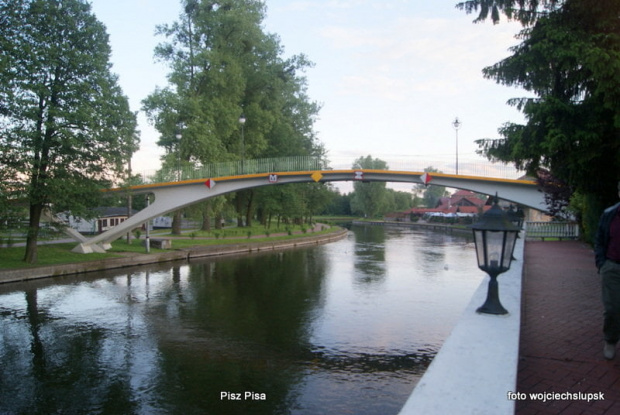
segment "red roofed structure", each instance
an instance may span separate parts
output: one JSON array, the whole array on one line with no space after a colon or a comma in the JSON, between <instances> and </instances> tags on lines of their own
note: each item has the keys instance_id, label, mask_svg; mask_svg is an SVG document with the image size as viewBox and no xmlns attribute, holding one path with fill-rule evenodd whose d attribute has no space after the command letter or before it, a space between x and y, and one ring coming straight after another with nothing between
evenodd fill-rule
<instances>
[{"instance_id":1,"label":"red roofed structure","mask_svg":"<svg viewBox=\"0 0 620 415\"><path fill-rule=\"evenodd\" d=\"M441 198L435 208L414 208L401 212L395 212L384 215L386 220L405 221L410 221L415 217L420 218L424 217L428 219L434 217L473 217L487 211L492 206L486 205L487 199L481 199L476 193L466 190L459 190L451 196Z\"/></svg>"}]
</instances>

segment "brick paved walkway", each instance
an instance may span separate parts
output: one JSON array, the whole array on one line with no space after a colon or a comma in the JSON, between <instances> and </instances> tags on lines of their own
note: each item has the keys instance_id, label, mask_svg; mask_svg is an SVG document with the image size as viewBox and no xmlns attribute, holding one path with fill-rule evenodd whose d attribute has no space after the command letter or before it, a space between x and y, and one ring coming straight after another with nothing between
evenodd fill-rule
<instances>
[{"instance_id":1,"label":"brick paved walkway","mask_svg":"<svg viewBox=\"0 0 620 415\"><path fill-rule=\"evenodd\" d=\"M525 265L523 287L521 334L517 392L526 394L527 399L517 401L516 410L517 415L552 414L593 414L620 414L620 346L615 361L605 361L602 355L602 306L600 296L600 279L595 268L592 249L581 242L527 242L525 248ZM604 393L604 400L588 402L584 400L554 400L544 403L530 399L529 394L542 392Z\"/></svg>"}]
</instances>

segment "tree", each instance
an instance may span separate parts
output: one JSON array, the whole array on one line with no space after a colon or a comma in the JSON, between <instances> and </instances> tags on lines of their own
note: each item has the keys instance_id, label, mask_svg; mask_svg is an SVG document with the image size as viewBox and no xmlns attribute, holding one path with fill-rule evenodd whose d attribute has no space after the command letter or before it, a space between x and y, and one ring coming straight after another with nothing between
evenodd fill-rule
<instances>
[{"instance_id":1,"label":"tree","mask_svg":"<svg viewBox=\"0 0 620 415\"><path fill-rule=\"evenodd\" d=\"M523 43L512 48L513 55L483 70L484 76L502 84L521 87L535 95L535 97L514 99L508 102L524 112L527 122L523 125L508 123L498 129L502 138L497 140L479 140L480 152L491 159L514 163L535 177L539 169L547 169L551 175L567 185L572 193L580 194L590 205L583 221L596 222L603 207L616 201L616 184L620 177L620 73L620 3L616 0L573 0L555 1L477 0L458 4L468 11L480 10L479 21L488 17L488 11L492 10L492 21L498 21L500 11L520 20L526 26L519 36ZM593 223L589 223L585 228L594 229Z\"/></svg>"},{"instance_id":2,"label":"tree","mask_svg":"<svg viewBox=\"0 0 620 415\"><path fill-rule=\"evenodd\" d=\"M386 212L391 211L401 211L409 209L413 206L413 198L410 192L397 191L393 189L387 189L390 201L391 202Z\"/></svg>"},{"instance_id":3,"label":"tree","mask_svg":"<svg viewBox=\"0 0 620 415\"><path fill-rule=\"evenodd\" d=\"M350 198L351 200L351 194L341 194L338 189L335 188L331 190L332 192L330 203L326 206L321 214L327 215L338 216L352 216Z\"/></svg>"},{"instance_id":4,"label":"tree","mask_svg":"<svg viewBox=\"0 0 620 415\"><path fill-rule=\"evenodd\" d=\"M540 17L545 15L559 5L564 0L470 0L456 4L458 8L464 10L468 13L479 11L479 16L473 21L477 23L485 20L490 17L493 23L499 23L502 12L509 20L515 20L520 22L524 25L529 25L536 21Z\"/></svg>"},{"instance_id":5,"label":"tree","mask_svg":"<svg viewBox=\"0 0 620 415\"><path fill-rule=\"evenodd\" d=\"M143 101L143 108L161 135L159 143L171 156L164 159L165 164L179 163L207 164L216 161L240 160L253 158L298 155L322 155L323 151L313 131L314 120L319 110L319 105L309 100L306 92L307 86L303 72L312 65L302 54L286 59L281 58L282 50L277 36L263 32L262 24L266 8L264 2L256 0L228 0L224 1L182 0L183 11L178 22L158 27L158 32L168 39L154 50L156 57L170 65L170 87L157 90ZM239 209L238 218L245 216L248 225L252 217L255 199L253 190L238 192L235 204ZM239 118L243 113L248 123L240 124Z\"/></svg>"},{"instance_id":6,"label":"tree","mask_svg":"<svg viewBox=\"0 0 620 415\"><path fill-rule=\"evenodd\" d=\"M371 182L367 183L359 182L354 182L354 191L351 197L351 211L356 214L361 214L370 218L375 217L381 213L384 213L388 202L386 184L383 182ZM378 159L374 159L369 155L365 157L361 157L355 161L352 167L354 169L365 169L388 170L388 166L386 162L377 158Z\"/></svg>"},{"instance_id":7,"label":"tree","mask_svg":"<svg viewBox=\"0 0 620 415\"><path fill-rule=\"evenodd\" d=\"M265 16L265 6L262 1L252 0L207 1L197 0L182 0L183 11L178 21L170 25L158 26L158 33L169 39L156 48L154 56L170 65L170 87L157 90L143 101L143 108L161 135L160 144L169 152L179 152L179 159L204 163L217 161L269 156L310 154L318 148L313 130L313 121L318 111L318 105L308 100L306 93L306 79L298 74L312 65L302 54L286 59L281 58L282 48L276 35L263 33L262 22ZM243 142L239 117L243 113L247 120Z\"/></svg>"},{"instance_id":8,"label":"tree","mask_svg":"<svg viewBox=\"0 0 620 415\"><path fill-rule=\"evenodd\" d=\"M100 187L109 185L115 174L123 170L124 155L136 146L136 120L117 82L117 78L110 72L110 49L105 28L91 12L90 5L82 0L16 0L0 3L0 72L0 100L2 107L0 114L0 176L7 178L0 185L4 189L0 193L24 197L29 207L29 222L25 260L31 264L37 261L37 241L41 216L44 208L53 207L56 211L69 210L72 214L85 216L89 207L96 206Z\"/></svg>"}]
</instances>

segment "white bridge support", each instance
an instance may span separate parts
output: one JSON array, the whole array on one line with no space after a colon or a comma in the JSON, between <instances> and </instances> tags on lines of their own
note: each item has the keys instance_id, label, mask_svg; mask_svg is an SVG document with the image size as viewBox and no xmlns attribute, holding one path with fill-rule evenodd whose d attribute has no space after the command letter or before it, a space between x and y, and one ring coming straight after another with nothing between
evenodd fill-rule
<instances>
[{"instance_id":1,"label":"white bridge support","mask_svg":"<svg viewBox=\"0 0 620 415\"><path fill-rule=\"evenodd\" d=\"M372 181L420 184L423 172L414 172L365 169L361 170L331 170L296 172L267 173L243 175L135 186L131 187L132 195L153 193L156 199L149 206L115 227L99 235L81 242L73 251L82 253L103 252L111 247L110 243L151 219L216 196L245 189L269 185L308 182L354 181L370 182ZM544 196L533 181L521 180L497 179L485 177L454 175L433 173L428 184L468 190L483 194L492 195L498 194L499 198L539 210L546 211ZM112 189L111 191L128 191L125 189Z\"/></svg>"}]
</instances>

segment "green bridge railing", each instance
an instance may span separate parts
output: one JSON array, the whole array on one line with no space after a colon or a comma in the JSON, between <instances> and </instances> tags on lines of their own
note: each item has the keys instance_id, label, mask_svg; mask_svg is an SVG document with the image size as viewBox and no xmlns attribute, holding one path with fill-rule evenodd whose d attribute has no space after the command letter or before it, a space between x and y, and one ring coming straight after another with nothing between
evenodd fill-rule
<instances>
[{"instance_id":1,"label":"green bridge railing","mask_svg":"<svg viewBox=\"0 0 620 415\"><path fill-rule=\"evenodd\" d=\"M213 163L199 167L189 166L180 166L176 168L161 169L153 173L142 173L142 179L144 183L151 183L170 182L197 179L262 173L303 171L324 170L329 168L324 160L316 157L302 156L297 156L293 157L266 158Z\"/></svg>"},{"instance_id":2,"label":"green bridge railing","mask_svg":"<svg viewBox=\"0 0 620 415\"><path fill-rule=\"evenodd\" d=\"M187 180L262 173L306 171L341 169L351 169L352 163L348 163L333 167L327 160L318 157L304 156L295 156L293 157L286 157L253 159L213 163L198 167L185 164L171 168L164 168L160 170L140 173L143 183L157 183ZM516 179L522 176L524 172L520 172L512 166L494 163L478 163L464 162L461 167L461 175L469 175L493 178ZM422 172L433 162L425 160L418 160L416 161L388 161L389 170L415 171ZM439 169L450 174L450 167L446 169Z\"/></svg>"}]
</instances>

